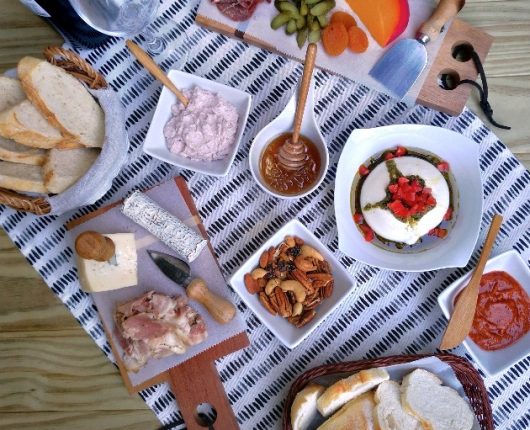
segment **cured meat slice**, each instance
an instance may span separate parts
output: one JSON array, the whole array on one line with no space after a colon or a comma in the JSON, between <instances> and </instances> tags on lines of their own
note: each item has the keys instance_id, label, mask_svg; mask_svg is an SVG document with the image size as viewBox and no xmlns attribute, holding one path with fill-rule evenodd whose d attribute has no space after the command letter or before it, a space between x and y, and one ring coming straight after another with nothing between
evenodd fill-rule
<instances>
[{"instance_id":1,"label":"cured meat slice","mask_svg":"<svg viewBox=\"0 0 530 430\"><path fill-rule=\"evenodd\" d=\"M212 0L217 6L221 13L222 13L229 18L235 21L245 21L249 19L254 12L257 6L262 0Z\"/></svg>"},{"instance_id":2,"label":"cured meat slice","mask_svg":"<svg viewBox=\"0 0 530 430\"><path fill-rule=\"evenodd\" d=\"M180 296L171 297L151 291L142 296L117 306L115 317L117 333L124 352L123 362L128 370L136 372L151 358L161 358L173 354L184 354L188 346L197 344L205 340L207 336L206 326L201 316L187 304L187 298Z\"/></svg>"}]
</instances>

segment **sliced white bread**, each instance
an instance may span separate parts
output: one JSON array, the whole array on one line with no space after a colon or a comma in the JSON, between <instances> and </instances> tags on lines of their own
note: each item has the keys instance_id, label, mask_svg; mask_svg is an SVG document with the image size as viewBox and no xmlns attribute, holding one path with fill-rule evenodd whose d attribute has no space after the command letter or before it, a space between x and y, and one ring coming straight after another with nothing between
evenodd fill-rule
<instances>
[{"instance_id":1,"label":"sliced white bread","mask_svg":"<svg viewBox=\"0 0 530 430\"><path fill-rule=\"evenodd\" d=\"M31 57L23 57L18 64L18 74L27 96L53 125L85 147L101 147L103 144L105 128L104 123L104 113L99 105L88 91L79 81L62 69L43 60Z\"/></svg>"},{"instance_id":2,"label":"sliced white bread","mask_svg":"<svg viewBox=\"0 0 530 430\"><path fill-rule=\"evenodd\" d=\"M100 152L98 149L86 148L78 149L53 149L49 151L48 156L43 166L44 183L48 191L56 194L60 193L68 188L77 181L80 177L84 175L96 159Z\"/></svg>"},{"instance_id":3,"label":"sliced white bread","mask_svg":"<svg viewBox=\"0 0 530 430\"><path fill-rule=\"evenodd\" d=\"M26 97L19 80L1 76L0 77L0 112L10 108L14 106L27 98Z\"/></svg>"},{"instance_id":4,"label":"sliced white bread","mask_svg":"<svg viewBox=\"0 0 530 430\"><path fill-rule=\"evenodd\" d=\"M442 381L435 375L423 369L417 369L412 372L403 378L401 389L401 400L404 410L416 417L424 428L430 430L469 430L473 427L474 415L468 403L459 395L457 391L449 387L442 386Z\"/></svg>"},{"instance_id":5,"label":"sliced white bread","mask_svg":"<svg viewBox=\"0 0 530 430\"><path fill-rule=\"evenodd\" d=\"M297 394L293 402L291 409L291 425L293 430L308 430L313 420L318 416L317 403L316 405L317 399L324 391L325 387L317 384L311 383Z\"/></svg>"},{"instance_id":6,"label":"sliced white bread","mask_svg":"<svg viewBox=\"0 0 530 430\"><path fill-rule=\"evenodd\" d=\"M320 426L316 430L381 430L374 418L374 411L375 403L373 391L369 391L346 403L343 407Z\"/></svg>"},{"instance_id":7,"label":"sliced white bread","mask_svg":"<svg viewBox=\"0 0 530 430\"><path fill-rule=\"evenodd\" d=\"M329 416L336 411L346 403L358 396L372 389L382 382L389 379L389 374L385 369L378 368L363 370L337 382L329 387L317 400L318 411L325 417Z\"/></svg>"},{"instance_id":8,"label":"sliced white bread","mask_svg":"<svg viewBox=\"0 0 530 430\"><path fill-rule=\"evenodd\" d=\"M46 156L46 151L42 149L32 148L18 143L10 139L0 137L0 160L33 165L41 165L44 163Z\"/></svg>"},{"instance_id":9,"label":"sliced white bread","mask_svg":"<svg viewBox=\"0 0 530 430\"><path fill-rule=\"evenodd\" d=\"M0 161L0 187L22 192L27 192L46 193L47 191L45 187L41 169L40 166Z\"/></svg>"},{"instance_id":10,"label":"sliced white bread","mask_svg":"<svg viewBox=\"0 0 530 430\"><path fill-rule=\"evenodd\" d=\"M377 404L375 408L375 415L381 430L423 430L423 428L418 420L403 409L401 402L401 395L400 386L397 382L388 380L381 383L377 388L375 392L375 400Z\"/></svg>"},{"instance_id":11,"label":"sliced white bread","mask_svg":"<svg viewBox=\"0 0 530 430\"><path fill-rule=\"evenodd\" d=\"M55 147L63 141L63 137L60 131L49 123L29 100L25 100L10 108L0 113L0 136L12 139L19 143L33 147L48 149Z\"/></svg>"}]
</instances>

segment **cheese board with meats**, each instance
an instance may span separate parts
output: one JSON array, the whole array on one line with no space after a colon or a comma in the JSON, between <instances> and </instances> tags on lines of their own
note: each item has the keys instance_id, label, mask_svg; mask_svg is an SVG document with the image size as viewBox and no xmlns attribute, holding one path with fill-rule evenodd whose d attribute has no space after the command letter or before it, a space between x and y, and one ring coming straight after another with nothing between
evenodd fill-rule
<instances>
[{"instance_id":1,"label":"cheese board with meats","mask_svg":"<svg viewBox=\"0 0 530 430\"><path fill-rule=\"evenodd\" d=\"M387 88L370 75L371 70L380 58L400 41L415 38L416 33L433 12L435 2L428 0L377 0L368 2L361 0L308 0L304 2L292 2L288 0L271 2L256 0L202 0L195 19L198 24L210 29L296 60L303 61L305 38L310 42L322 42L324 49L320 50L315 64L320 68L342 76L381 92L393 95ZM409 104L418 103L454 115L461 113L473 88L468 85L457 85L462 79L476 80L478 73L468 53L474 49L483 63L493 41L491 36L458 19L448 22L438 38L425 45L427 49L427 66L402 99ZM292 28L280 26L289 13L295 17ZM313 18L311 12L318 8L315 13L324 12L313 20L307 18L304 24L297 23L300 16ZM346 30L335 31L336 21L344 23ZM308 12L301 7L295 11L295 4L307 4ZM309 32L304 34L303 25L308 27ZM345 43L340 47L341 38Z\"/></svg>"}]
</instances>

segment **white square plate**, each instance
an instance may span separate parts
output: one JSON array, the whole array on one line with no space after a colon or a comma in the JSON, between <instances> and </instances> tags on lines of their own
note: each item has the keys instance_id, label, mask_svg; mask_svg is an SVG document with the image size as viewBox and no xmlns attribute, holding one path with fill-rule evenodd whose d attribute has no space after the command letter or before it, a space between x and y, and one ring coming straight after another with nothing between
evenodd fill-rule
<instances>
[{"instance_id":1,"label":"white square plate","mask_svg":"<svg viewBox=\"0 0 530 430\"><path fill-rule=\"evenodd\" d=\"M530 354L530 331L515 343L505 348L495 351L486 351L482 349L477 345L468 337L464 340L463 344L473 358L489 376L494 376L506 369L525 357ZM485 267L484 273L495 271L504 271L510 274L514 279L518 281L522 288L530 295L530 270L524 261L514 249L489 259ZM472 272L470 272L453 283L442 292L438 298L438 302L445 316L449 319L454 309L454 299L462 290L467 284L471 278Z\"/></svg>"},{"instance_id":2,"label":"white square plate","mask_svg":"<svg viewBox=\"0 0 530 430\"><path fill-rule=\"evenodd\" d=\"M260 320L284 345L291 349L295 347L307 337L342 301L353 289L355 282L349 273L326 247L298 220L294 219L286 224L271 237L268 241L263 244L259 250L248 259L230 279L230 283L246 304ZM267 311L259 301L258 295L253 295L248 292L244 283L244 275L259 266L259 258L265 250L282 242L287 235L294 235L300 237L309 245L318 250L326 260L330 263L335 282L332 296L322 301L316 309L316 315L312 321L299 329L280 316L274 316Z\"/></svg>"},{"instance_id":3,"label":"white square plate","mask_svg":"<svg viewBox=\"0 0 530 430\"><path fill-rule=\"evenodd\" d=\"M386 269L410 272L421 272L451 267L462 267L466 265L473 251L479 234L482 211L482 187L480 174L478 145L473 141L458 133L438 127L421 125L406 124L364 129L354 130L348 139L341 154L337 169L334 200L340 250L351 257L369 265ZM416 251L393 251L384 249L364 240L353 219L351 205L351 189L360 165L375 155L399 145L430 152L449 162L456 184L457 198L454 224L447 237L429 248Z\"/></svg>"},{"instance_id":4,"label":"white square plate","mask_svg":"<svg viewBox=\"0 0 530 430\"><path fill-rule=\"evenodd\" d=\"M223 176L227 174L236 155L247 121L251 104L251 96L247 93L232 87L177 70L171 70L168 75L169 79L181 90L192 89L195 85L218 94L235 106L239 115L238 123L235 141L232 151L225 159L212 161L197 161L171 153L167 147L163 131L165 125L171 117L171 106L177 102L176 96L167 88L163 87L156 109L143 145L144 152L158 159L182 168L214 176Z\"/></svg>"}]
</instances>

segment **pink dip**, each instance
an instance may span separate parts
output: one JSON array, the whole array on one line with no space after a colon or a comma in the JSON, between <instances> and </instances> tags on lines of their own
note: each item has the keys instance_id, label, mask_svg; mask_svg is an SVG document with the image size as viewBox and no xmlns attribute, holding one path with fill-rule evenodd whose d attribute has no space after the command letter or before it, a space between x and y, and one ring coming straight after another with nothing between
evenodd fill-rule
<instances>
[{"instance_id":1,"label":"pink dip","mask_svg":"<svg viewBox=\"0 0 530 430\"><path fill-rule=\"evenodd\" d=\"M234 106L216 94L195 86L191 91L184 91L189 100L188 106L184 107L180 102L172 106L172 116L163 129L168 149L173 153L195 160L202 160L209 161L225 158L230 152L235 142L238 119L238 114Z\"/></svg>"}]
</instances>

